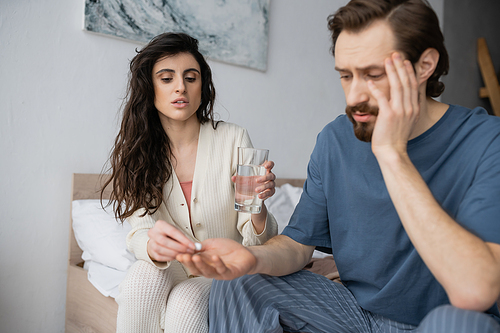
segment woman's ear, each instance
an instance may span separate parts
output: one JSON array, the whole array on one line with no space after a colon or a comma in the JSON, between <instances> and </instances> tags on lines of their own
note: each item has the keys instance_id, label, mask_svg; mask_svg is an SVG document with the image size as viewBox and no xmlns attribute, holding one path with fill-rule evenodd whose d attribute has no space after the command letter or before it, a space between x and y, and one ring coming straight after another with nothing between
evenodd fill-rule
<instances>
[{"instance_id":1,"label":"woman's ear","mask_svg":"<svg viewBox=\"0 0 500 333\"><path fill-rule=\"evenodd\" d=\"M440 57L439 53L436 49L432 48L427 48L422 54L419 60L415 65L415 67L418 83L420 84L429 79L429 78L434 72L437 66Z\"/></svg>"}]
</instances>

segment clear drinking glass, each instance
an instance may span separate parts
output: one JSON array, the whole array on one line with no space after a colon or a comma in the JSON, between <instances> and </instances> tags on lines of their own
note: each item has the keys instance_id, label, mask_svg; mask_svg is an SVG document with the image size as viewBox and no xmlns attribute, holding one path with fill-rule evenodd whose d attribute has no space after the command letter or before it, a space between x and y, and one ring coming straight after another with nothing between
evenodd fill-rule
<instances>
[{"instance_id":1,"label":"clear drinking glass","mask_svg":"<svg viewBox=\"0 0 500 333\"><path fill-rule=\"evenodd\" d=\"M235 183L235 210L240 212L256 214L261 212L262 204L262 199L258 198L259 193L255 193L255 189L258 185L255 179L266 174L266 169L262 166L268 159L269 150L252 148L238 147L238 156L237 175Z\"/></svg>"}]
</instances>

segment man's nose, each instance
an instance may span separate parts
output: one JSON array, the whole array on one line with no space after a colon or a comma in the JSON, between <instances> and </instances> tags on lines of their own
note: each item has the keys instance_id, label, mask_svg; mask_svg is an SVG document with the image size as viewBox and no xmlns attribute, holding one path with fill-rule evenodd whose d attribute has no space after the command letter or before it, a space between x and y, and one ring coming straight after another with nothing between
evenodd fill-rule
<instances>
[{"instance_id":1,"label":"man's nose","mask_svg":"<svg viewBox=\"0 0 500 333\"><path fill-rule=\"evenodd\" d=\"M349 106L354 106L369 101L370 96L367 84L364 80L354 79L349 87L349 91L346 94L346 104Z\"/></svg>"}]
</instances>

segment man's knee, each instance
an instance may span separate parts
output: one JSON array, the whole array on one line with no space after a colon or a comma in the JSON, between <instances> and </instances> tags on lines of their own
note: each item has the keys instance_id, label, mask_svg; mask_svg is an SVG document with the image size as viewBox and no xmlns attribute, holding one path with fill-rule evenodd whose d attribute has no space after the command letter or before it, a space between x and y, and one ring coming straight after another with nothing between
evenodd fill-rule
<instances>
[{"instance_id":1,"label":"man's knee","mask_svg":"<svg viewBox=\"0 0 500 333\"><path fill-rule=\"evenodd\" d=\"M436 308L427 314L418 327L417 332L433 333L448 332L462 332L466 333L479 332L484 333L488 332L495 333L500 333L500 325L490 316L484 313L462 309L449 305L444 305Z\"/></svg>"},{"instance_id":2,"label":"man's knee","mask_svg":"<svg viewBox=\"0 0 500 333\"><path fill-rule=\"evenodd\" d=\"M256 274L258 275L245 275L241 277L231 280L214 280L212 285L217 288L214 289L219 291L217 292L230 291L238 291L242 290L245 286L247 281L254 278L260 274Z\"/></svg>"},{"instance_id":3,"label":"man's knee","mask_svg":"<svg viewBox=\"0 0 500 333\"><path fill-rule=\"evenodd\" d=\"M253 294L257 292L256 290L263 279L259 273L255 275L247 275L231 280L226 281L216 280L213 281L210 293L210 306L223 307L227 304L232 305L235 303L245 302L249 299L251 299Z\"/></svg>"}]
</instances>

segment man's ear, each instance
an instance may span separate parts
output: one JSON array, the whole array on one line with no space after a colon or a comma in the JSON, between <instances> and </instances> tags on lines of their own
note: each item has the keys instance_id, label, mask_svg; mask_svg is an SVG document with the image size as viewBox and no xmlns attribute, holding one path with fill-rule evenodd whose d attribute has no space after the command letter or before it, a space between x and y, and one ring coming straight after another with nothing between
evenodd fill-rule
<instances>
[{"instance_id":1,"label":"man's ear","mask_svg":"<svg viewBox=\"0 0 500 333\"><path fill-rule=\"evenodd\" d=\"M418 83L420 84L429 79L429 78L434 72L437 66L440 57L439 53L436 49L432 48L427 48L422 54L419 60L415 65L415 68L417 76Z\"/></svg>"}]
</instances>

